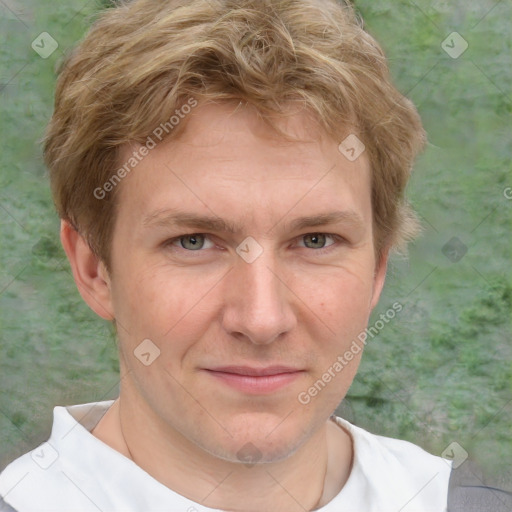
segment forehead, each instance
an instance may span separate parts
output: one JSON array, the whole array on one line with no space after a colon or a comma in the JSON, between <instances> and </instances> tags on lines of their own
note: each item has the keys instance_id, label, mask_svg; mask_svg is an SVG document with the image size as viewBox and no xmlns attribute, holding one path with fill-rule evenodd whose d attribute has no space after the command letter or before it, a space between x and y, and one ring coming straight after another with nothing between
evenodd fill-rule
<instances>
[{"instance_id":1,"label":"forehead","mask_svg":"<svg viewBox=\"0 0 512 512\"><path fill-rule=\"evenodd\" d=\"M239 223L249 222L269 225L284 216L292 220L294 215L316 215L337 210L354 211L365 222L371 223L370 175L368 161L364 153L352 162L338 149L339 142L320 132L317 124L306 114L292 114L280 121L280 128L299 141L288 141L277 135L249 108L224 104L199 106L183 120L186 124L179 138L164 140L151 149L124 181L118 192L119 212L130 217L133 223L147 224L146 220L162 211L176 209L223 217ZM129 159L136 146L122 148L121 160ZM340 136L341 141L347 136L346 132Z\"/></svg>"}]
</instances>

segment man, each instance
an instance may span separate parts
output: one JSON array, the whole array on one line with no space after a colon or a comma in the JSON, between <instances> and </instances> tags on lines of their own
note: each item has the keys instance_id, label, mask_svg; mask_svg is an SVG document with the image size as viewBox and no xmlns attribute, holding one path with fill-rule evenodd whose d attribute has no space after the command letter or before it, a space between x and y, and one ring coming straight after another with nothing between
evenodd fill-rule
<instances>
[{"instance_id":1,"label":"man","mask_svg":"<svg viewBox=\"0 0 512 512\"><path fill-rule=\"evenodd\" d=\"M403 196L413 161L425 138L416 109L391 85L384 56L376 42L361 28L351 7L332 0L168 0L135 0L105 12L63 67L57 87L55 111L47 133L45 151L55 202L62 220L61 239L83 300L101 317L115 323L119 339L120 397L115 401L56 408L50 440L11 464L0 476L0 496L15 510L266 511L445 511L451 464L406 442L374 436L332 415L354 379L365 343L364 331L384 284L389 251L402 248L416 231L415 219Z\"/></svg>"}]
</instances>

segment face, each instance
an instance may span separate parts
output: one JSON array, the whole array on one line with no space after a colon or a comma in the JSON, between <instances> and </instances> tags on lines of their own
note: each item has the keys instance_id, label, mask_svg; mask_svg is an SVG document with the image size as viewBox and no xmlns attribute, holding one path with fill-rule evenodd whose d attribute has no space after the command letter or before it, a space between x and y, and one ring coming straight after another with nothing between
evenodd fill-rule
<instances>
[{"instance_id":1,"label":"face","mask_svg":"<svg viewBox=\"0 0 512 512\"><path fill-rule=\"evenodd\" d=\"M290 455L323 426L346 393L356 371L361 352L339 371L331 369L364 329L383 283L383 266L376 263L373 240L369 166L364 153L353 163L338 151L338 142L325 137L303 142L286 142L272 135L249 109L223 105L205 105L196 107L179 139L161 143L146 156L123 182L118 195L118 210L112 244L112 272L109 278L112 310L118 324L122 370L126 372L121 391L121 399L143 403L161 424L189 440L194 446L223 459L237 461L249 442L257 448L262 461L275 461ZM297 115L288 118L286 131L305 138L316 132L305 116ZM330 380L313 396L306 392L331 368ZM133 148L123 155L128 159Z\"/></svg>"}]
</instances>

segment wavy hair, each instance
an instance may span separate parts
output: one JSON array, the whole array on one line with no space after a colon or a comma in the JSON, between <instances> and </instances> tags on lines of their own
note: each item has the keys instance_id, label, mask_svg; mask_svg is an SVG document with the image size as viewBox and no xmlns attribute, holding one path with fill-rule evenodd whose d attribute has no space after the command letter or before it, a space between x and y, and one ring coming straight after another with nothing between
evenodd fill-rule
<instances>
[{"instance_id":1,"label":"wavy hair","mask_svg":"<svg viewBox=\"0 0 512 512\"><path fill-rule=\"evenodd\" d=\"M377 42L364 29L352 6L335 0L135 0L122 3L101 13L84 39L64 61L57 84L54 114L47 128L44 151L45 161L49 169L53 196L59 214L85 236L93 250L109 268L111 240L116 211L117 187L103 199L99 200L93 192L109 179L120 165L119 152L124 145L137 142L142 144L157 126L165 122L192 97L202 101L242 101L252 106L273 130L272 118L289 115L289 106L308 110L329 136L340 142L352 130L365 144L371 168L373 217L376 249L401 248L417 233L418 221L403 195L414 159L424 145L425 135L417 110L392 84L384 54ZM185 122L169 133L167 137L177 137Z\"/></svg>"}]
</instances>

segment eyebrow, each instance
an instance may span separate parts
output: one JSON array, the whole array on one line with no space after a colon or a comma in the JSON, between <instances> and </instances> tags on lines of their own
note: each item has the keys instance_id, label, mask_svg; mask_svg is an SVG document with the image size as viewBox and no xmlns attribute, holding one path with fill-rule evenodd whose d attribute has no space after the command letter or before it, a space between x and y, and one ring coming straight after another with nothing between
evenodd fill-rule
<instances>
[{"instance_id":1,"label":"eyebrow","mask_svg":"<svg viewBox=\"0 0 512 512\"><path fill-rule=\"evenodd\" d=\"M364 227L364 222L361 216L353 210L346 210L344 211L334 211L316 215L297 218L290 223L290 230L301 230L307 228L331 224L336 224L340 223L351 224L355 227Z\"/></svg>"},{"instance_id":2,"label":"eyebrow","mask_svg":"<svg viewBox=\"0 0 512 512\"><path fill-rule=\"evenodd\" d=\"M170 225L193 228L196 228L207 231L211 231L235 233L241 231L235 224L215 216L204 216L191 213L179 212L171 210L159 210L144 217L142 224L148 227L158 226L167 227Z\"/></svg>"},{"instance_id":3,"label":"eyebrow","mask_svg":"<svg viewBox=\"0 0 512 512\"><path fill-rule=\"evenodd\" d=\"M159 210L144 217L142 224L147 227L161 227L176 226L201 230L204 231L225 232L235 234L243 232L243 228L234 223L216 216L206 216L172 210ZM332 211L316 215L306 216L294 219L289 224L281 220L268 231L272 231L279 223L283 222L286 230L297 231L307 228L316 227L325 225L342 223L352 225L357 228L361 228L365 225L363 219L359 214L352 210L346 210L344 211Z\"/></svg>"}]
</instances>

